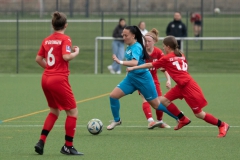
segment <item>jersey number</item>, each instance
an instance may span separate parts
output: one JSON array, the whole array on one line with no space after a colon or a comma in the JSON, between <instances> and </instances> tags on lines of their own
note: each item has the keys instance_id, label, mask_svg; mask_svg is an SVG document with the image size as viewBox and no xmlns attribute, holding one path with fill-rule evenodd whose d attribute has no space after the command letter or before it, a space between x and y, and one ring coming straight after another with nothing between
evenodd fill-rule
<instances>
[{"instance_id":1,"label":"jersey number","mask_svg":"<svg viewBox=\"0 0 240 160\"><path fill-rule=\"evenodd\" d=\"M53 48L52 46L48 52L47 60L47 64L50 66L53 66L55 63L55 58L53 54L52 55Z\"/></svg>"},{"instance_id":2,"label":"jersey number","mask_svg":"<svg viewBox=\"0 0 240 160\"><path fill-rule=\"evenodd\" d=\"M171 63L176 66L178 70L183 71L187 71L188 67L187 63L185 63L182 59L182 68L180 65L178 61L175 61Z\"/></svg>"}]
</instances>

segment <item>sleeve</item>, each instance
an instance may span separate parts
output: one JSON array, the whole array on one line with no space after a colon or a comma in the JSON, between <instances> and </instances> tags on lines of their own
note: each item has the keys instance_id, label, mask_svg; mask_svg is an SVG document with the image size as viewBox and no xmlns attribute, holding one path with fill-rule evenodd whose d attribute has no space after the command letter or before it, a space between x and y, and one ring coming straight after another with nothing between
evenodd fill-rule
<instances>
[{"instance_id":1,"label":"sleeve","mask_svg":"<svg viewBox=\"0 0 240 160\"><path fill-rule=\"evenodd\" d=\"M42 57L45 58L45 50L43 44L44 44L44 40L41 45L37 55Z\"/></svg>"},{"instance_id":2,"label":"sleeve","mask_svg":"<svg viewBox=\"0 0 240 160\"><path fill-rule=\"evenodd\" d=\"M157 69L160 68L165 68L166 64L166 60L165 57L163 57L158 60L154 62L152 62L153 67Z\"/></svg>"},{"instance_id":3,"label":"sleeve","mask_svg":"<svg viewBox=\"0 0 240 160\"><path fill-rule=\"evenodd\" d=\"M170 29L171 23L169 23L166 29L166 35L169 36L170 34Z\"/></svg>"},{"instance_id":4,"label":"sleeve","mask_svg":"<svg viewBox=\"0 0 240 160\"><path fill-rule=\"evenodd\" d=\"M144 53L141 52L143 52L142 48L138 47L134 47L133 49L132 47L132 59L136 59L138 62L140 60L140 56Z\"/></svg>"},{"instance_id":5,"label":"sleeve","mask_svg":"<svg viewBox=\"0 0 240 160\"><path fill-rule=\"evenodd\" d=\"M62 55L67 54L71 54L71 47L72 45L70 37L67 37L67 38L63 40L62 49Z\"/></svg>"}]
</instances>

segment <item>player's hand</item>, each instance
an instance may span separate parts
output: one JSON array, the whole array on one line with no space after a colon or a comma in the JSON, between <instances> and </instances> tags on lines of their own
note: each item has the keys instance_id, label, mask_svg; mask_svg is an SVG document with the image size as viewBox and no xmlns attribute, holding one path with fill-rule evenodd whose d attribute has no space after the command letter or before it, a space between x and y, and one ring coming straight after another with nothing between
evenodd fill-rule
<instances>
[{"instance_id":1,"label":"player's hand","mask_svg":"<svg viewBox=\"0 0 240 160\"><path fill-rule=\"evenodd\" d=\"M167 81L166 83L166 87L167 89L171 89L171 81Z\"/></svg>"},{"instance_id":2,"label":"player's hand","mask_svg":"<svg viewBox=\"0 0 240 160\"><path fill-rule=\"evenodd\" d=\"M119 65L120 63L120 62L116 55L114 53L112 56L112 59L118 63Z\"/></svg>"},{"instance_id":3,"label":"player's hand","mask_svg":"<svg viewBox=\"0 0 240 160\"><path fill-rule=\"evenodd\" d=\"M72 50L78 54L80 49L79 48L78 46L74 46L73 48L74 49Z\"/></svg>"},{"instance_id":4,"label":"player's hand","mask_svg":"<svg viewBox=\"0 0 240 160\"><path fill-rule=\"evenodd\" d=\"M160 68L159 67L160 71L165 72L165 68Z\"/></svg>"}]
</instances>

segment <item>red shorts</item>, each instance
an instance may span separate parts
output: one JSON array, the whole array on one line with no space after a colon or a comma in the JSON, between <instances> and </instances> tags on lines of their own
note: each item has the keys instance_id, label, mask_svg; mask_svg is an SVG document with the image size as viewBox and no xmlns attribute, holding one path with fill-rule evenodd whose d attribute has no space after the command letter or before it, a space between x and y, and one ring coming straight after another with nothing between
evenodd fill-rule
<instances>
[{"instance_id":1,"label":"red shorts","mask_svg":"<svg viewBox=\"0 0 240 160\"><path fill-rule=\"evenodd\" d=\"M172 101L176 99L182 99L184 98L186 102L191 108L195 115L201 112L203 107L205 107L207 104L207 102L203 94L201 89L197 83L193 80L190 80L185 86L181 86L177 85L174 87L169 91L168 91L164 97L165 97L169 100Z\"/></svg>"},{"instance_id":2,"label":"red shorts","mask_svg":"<svg viewBox=\"0 0 240 160\"><path fill-rule=\"evenodd\" d=\"M76 102L70 85L68 81L68 77L66 76L51 76L43 75L42 78L42 88L48 103L48 106L52 108L57 108L60 110L70 110L76 108Z\"/></svg>"},{"instance_id":3,"label":"red shorts","mask_svg":"<svg viewBox=\"0 0 240 160\"><path fill-rule=\"evenodd\" d=\"M160 83L155 83L156 90L159 98L159 96L162 96L162 92L160 87ZM141 94L140 91L138 91L139 95Z\"/></svg>"}]
</instances>

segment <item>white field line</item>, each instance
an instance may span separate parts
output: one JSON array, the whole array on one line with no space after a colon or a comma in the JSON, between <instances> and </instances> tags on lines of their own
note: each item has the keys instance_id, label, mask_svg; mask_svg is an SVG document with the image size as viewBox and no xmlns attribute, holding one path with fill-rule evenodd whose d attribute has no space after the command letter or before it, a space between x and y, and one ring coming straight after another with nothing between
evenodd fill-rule
<instances>
[{"instance_id":1,"label":"white field line","mask_svg":"<svg viewBox=\"0 0 240 160\"><path fill-rule=\"evenodd\" d=\"M0 128L13 128L28 127L41 127L44 125L8 125L0 124ZM215 128L216 126L186 126L183 128L187 127L192 128L213 128L213 127ZM119 129L119 127L124 128L146 128L146 126L117 126ZM87 125L77 125L77 127L83 128L87 127ZM54 127L64 127L64 125L54 125ZM239 128L240 126L231 126L229 127ZM173 127L175 126L170 126Z\"/></svg>"}]
</instances>

